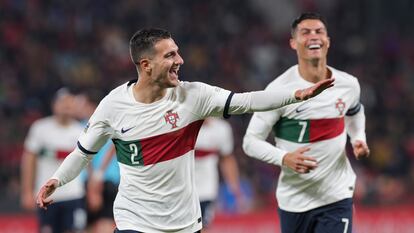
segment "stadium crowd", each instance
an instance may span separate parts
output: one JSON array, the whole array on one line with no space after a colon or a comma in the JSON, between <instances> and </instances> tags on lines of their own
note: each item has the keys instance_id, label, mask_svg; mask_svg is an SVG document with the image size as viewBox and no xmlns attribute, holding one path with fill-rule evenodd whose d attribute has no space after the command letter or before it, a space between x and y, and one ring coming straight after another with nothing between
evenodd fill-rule
<instances>
[{"instance_id":1,"label":"stadium crowd","mask_svg":"<svg viewBox=\"0 0 414 233\"><path fill-rule=\"evenodd\" d=\"M350 149L349 156L358 178L355 199L358 203L369 205L384 205L414 202L414 78L414 32L411 27L414 23L414 18L410 15L414 8L414 2L406 0L389 2L379 1L344 1L304 0L295 2L280 0L270 4L265 1L243 1L229 0L193 1L189 0L171 1L132 0L116 1L103 0L99 1L1 0L0 5L0 117L2 127L0 131L0 185L4 191L0 192L0 211L19 211L19 172L23 141L28 129L34 120L50 114L49 104L54 92L64 85L78 92L92 88L108 91L122 83L135 78L135 70L128 53L128 41L133 32L145 26L154 26L166 28L172 32L179 44L185 63L180 72L181 79L191 81L201 81L235 91L260 90L284 70L295 63L295 54L288 46L290 21L301 11L317 10L328 19L328 30L334 45L330 50L329 58L330 64L358 77L362 90L362 99L367 119L367 138L371 148L371 157L357 164ZM241 144L250 116L235 116L230 119L235 135L235 152L243 179L252 192L251 208L260 208L274 199L274 182L278 169L243 155Z\"/></svg>"}]
</instances>

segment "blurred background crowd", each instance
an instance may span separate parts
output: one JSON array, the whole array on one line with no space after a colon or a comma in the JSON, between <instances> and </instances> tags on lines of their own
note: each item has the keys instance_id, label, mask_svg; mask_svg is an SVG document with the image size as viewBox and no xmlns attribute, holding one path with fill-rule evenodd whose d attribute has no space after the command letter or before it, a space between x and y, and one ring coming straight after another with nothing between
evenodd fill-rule
<instances>
[{"instance_id":1,"label":"blurred background crowd","mask_svg":"<svg viewBox=\"0 0 414 233\"><path fill-rule=\"evenodd\" d=\"M414 2L409 0L388 1L360 0L302 0L298 1L282 0L211 0L207 1L191 0L164 1L158 0L125 0L121 1L99 0L70 1L56 0L0 0L0 213L19 212L20 180L19 173L23 142L29 127L37 119L50 114L50 101L57 88L65 86L77 91L97 89L106 93L120 84L136 78L136 71L129 57L128 45L129 39L134 32L142 27L153 26L165 28L172 32L185 62L180 71L181 80L201 81L235 91L262 90L267 84L286 69L297 62L295 52L289 48L290 25L294 18L304 11L316 11L325 16L331 41L328 64L358 77L362 90L361 100L364 105L367 119L367 137L371 150L370 158L356 162L350 149L349 158L358 177L355 199L358 204L375 206L414 203L414 55L414 16ZM279 169L248 157L241 150L241 141L251 115L231 117L230 122L233 127L236 143L236 153L249 210L264 208L275 202L274 192ZM232 211L231 199L223 193L220 203L223 211Z\"/></svg>"}]
</instances>

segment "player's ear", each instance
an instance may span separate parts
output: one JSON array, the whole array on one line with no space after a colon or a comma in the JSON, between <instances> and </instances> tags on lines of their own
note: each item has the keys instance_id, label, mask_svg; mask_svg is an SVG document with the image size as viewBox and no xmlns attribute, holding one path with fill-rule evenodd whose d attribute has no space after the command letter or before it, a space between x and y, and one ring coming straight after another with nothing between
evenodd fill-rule
<instances>
[{"instance_id":1,"label":"player's ear","mask_svg":"<svg viewBox=\"0 0 414 233\"><path fill-rule=\"evenodd\" d=\"M327 37L327 43L328 41L327 46L328 49L330 46L330 37Z\"/></svg>"},{"instance_id":2,"label":"player's ear","mask_svg":"<svg viewBox=\"0 0 414 233\"><path fill-rule=\"evenodd\" d=\"M141 59L138 63L138 65L142 71L146 72L150 72L152 67L151 66L150 60L146 58Z\"/></svg>"},{"instance_id":3,"label":"player's ear","mask_svg":"<svg viewBox=\"0 0 414 233\"><path fill-rule=\"evenodd\" d=\"M290 47L295 50L297 49L297 46L296 42L294 38L290 38L289 44L290 42Z\"/></svg>"}]
</instances>

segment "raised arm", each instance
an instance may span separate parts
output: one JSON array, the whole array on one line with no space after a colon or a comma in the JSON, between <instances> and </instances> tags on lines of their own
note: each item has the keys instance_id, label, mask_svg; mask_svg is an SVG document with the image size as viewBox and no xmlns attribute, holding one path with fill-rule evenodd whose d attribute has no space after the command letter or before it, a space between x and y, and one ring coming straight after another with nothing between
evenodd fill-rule
<instances>
[{"instance_id":1,"label":"raised arm","mask_svg":"<svg viewBox=\"0 0 414 233\"><path fill-rule=\"evenodd\" d=\"M319 94L326 89L333 86L334 79L327 79L320 81L308 88L297 90L288 90L282 87L277 91L268 91L270 90L252 92L244 93L237 93L232 96L230 96L227 102L228 107L224 111L224 115L225 117L231 114L242 114L247 112L266 111L276 109L284 106L290 104L309 99Z\"/></svg>"}]
</instances>

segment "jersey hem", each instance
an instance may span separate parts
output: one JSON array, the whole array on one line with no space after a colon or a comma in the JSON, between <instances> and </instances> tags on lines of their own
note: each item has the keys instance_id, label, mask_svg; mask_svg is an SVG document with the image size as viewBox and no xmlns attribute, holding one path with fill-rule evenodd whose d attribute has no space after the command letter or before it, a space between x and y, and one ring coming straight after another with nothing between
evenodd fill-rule
<instances>
[{"instance_id":1,"label":"jersey hem","mask_svg":"<svg viewBox=\"0 0 414 233\"><path fill-rule=\"evenodd\" d=\"M296 208L298 209L285 207L279 203L279 208L284 211L299 213L305 212L311 210L328 205L348 198L353 198L353 197L352 193L351 195L345 195L335 200L330 201L319 204L316 204L310 205L306 208Z\"/></svg>"}]
</instances>

